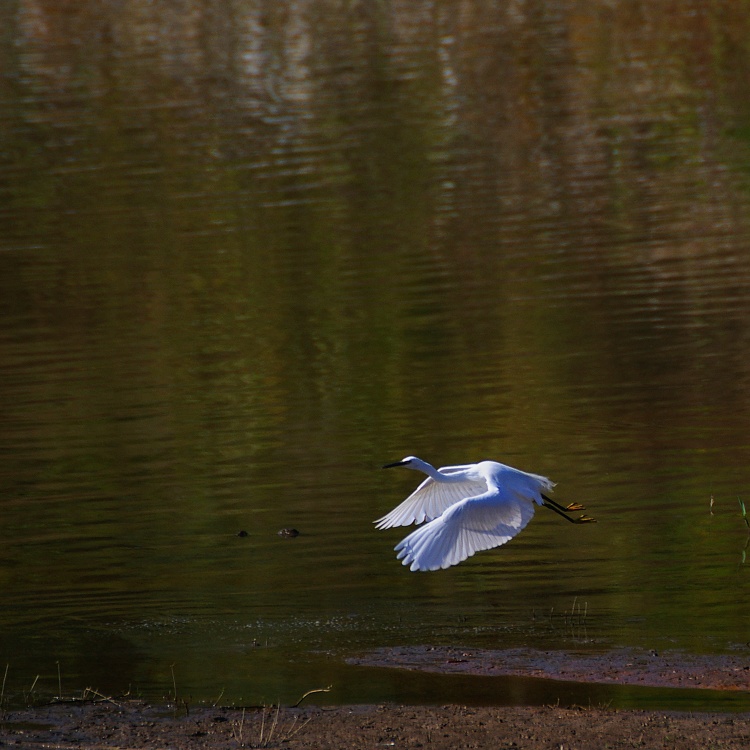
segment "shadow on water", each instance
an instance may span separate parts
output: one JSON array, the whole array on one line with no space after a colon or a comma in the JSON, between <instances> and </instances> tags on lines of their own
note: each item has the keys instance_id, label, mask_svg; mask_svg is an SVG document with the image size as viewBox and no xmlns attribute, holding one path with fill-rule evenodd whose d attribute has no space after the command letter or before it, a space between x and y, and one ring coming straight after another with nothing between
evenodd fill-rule
<instances>
[{"instance_id":1,"label":"shadow on water","mask_svg":"<svg viewBox=\"0 0 750 750\"><path fill-rule=\"evenodd\" d=\"M309 655L293 664L277 657L268 660L264 669L274 670L269 683L281 683L285 688L277 690L267 685L265 690L247 693L248 686L264 684L264 678L258 674L243 679L237 674L214 686L212 694L207 693L205 683L198 685L183 681L178 667L158 685L145 681L124 688L118 676L110 674L92 694L91 689L72 690L68 676L62 694L64 701L100 699L110 696L116 701L125 697L140 698L155 704L165 703L221 705L225 706L292 705L304 698L304 704L326 705L394 703L408 705L527 706L557 705L567 707L716 712L750 712L750 691L654 687L566 681L528 677L443 674L416 670L353 666L329 658L319 662ZM2 707L7 709L58 701L58 691L50 692L53 676L47 675L45 687L31 693L6 693Z\"/></svg>"},{"instance_id":2,"label":"shadow on water","mask_svg":"<svg viewBox=\"0 0 750 750\"><path fill-rule=\"evenodd\" d=\"M549 705L693 711L750 711L750 693L745 692L604 685L531 678L423 674L419 672L373 668L351 668L352 672L344 671L340 674L342 695L354 703L397 702L407 704L447 704L454 703L470 705Z\"/></svg>"}]
</instances>

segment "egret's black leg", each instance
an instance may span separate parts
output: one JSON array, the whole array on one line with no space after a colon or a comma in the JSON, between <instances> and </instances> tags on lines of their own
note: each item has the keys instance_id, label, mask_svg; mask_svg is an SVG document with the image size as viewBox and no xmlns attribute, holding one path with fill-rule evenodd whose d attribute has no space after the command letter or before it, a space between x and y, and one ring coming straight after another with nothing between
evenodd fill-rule
<instances>
[{"instance_id":1,"label":"egret's black leg","mask_svg":"<svg viewBox=\"0 0 750 750\"><path fill-rule=\"evenodd\" d=\"M574 518L568 515L562 507L555 503L550 501L548 497L542 496L545 501L544 506L553 511L567 520L572 523L580 523L595 522L594 518L584 515L577 518Z\"/></svg>"},{"instance_id":2,"label":"egret's black leg","mask_svg":"<svg viewBox=\"0 0 750 750\"><path fill-rule=\"evenodd\" d=\"M546 504L557 507L560 510L568 512L585 510L585 506L579 503L570 502L567 506L563 506L557 503L542 493L541 496Z\"/></svg>"}]
</instances>

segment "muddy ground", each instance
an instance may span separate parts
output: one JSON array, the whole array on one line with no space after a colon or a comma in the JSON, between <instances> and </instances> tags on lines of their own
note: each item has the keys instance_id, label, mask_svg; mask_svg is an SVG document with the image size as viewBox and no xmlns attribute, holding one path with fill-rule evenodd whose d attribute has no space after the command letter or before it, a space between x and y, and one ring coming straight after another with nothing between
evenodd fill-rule
<instances>
[{"instance_id":1,"label":"muddy ground","mask_svg":"<svg viewBox=\"0 0 750 750\"><path fill-rule=\"evenodd\" d=\"M691 715L679 713L547 707L468 708L459 706L423 707L385 705L326 708L280 708L277 718L275 709L243 711L232 709L204 708L176 715L164 708L134 702L125 704L104 704L80 706L59 705L7 713L0 725L0 743L3 747L106 750L133 748L171 748L178 750L268 747L294 749L427 748L454 750L458 748L520 748L553 750L623 748L717 749L750 747L750 715Z\"/></svg>"}]
</instances>

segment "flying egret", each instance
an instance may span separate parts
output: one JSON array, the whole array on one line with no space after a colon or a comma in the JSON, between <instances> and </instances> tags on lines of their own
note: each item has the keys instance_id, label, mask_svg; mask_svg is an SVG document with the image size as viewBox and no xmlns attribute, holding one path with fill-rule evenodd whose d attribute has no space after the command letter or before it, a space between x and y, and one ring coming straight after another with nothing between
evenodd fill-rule
<instances>
[{"instance_id":1,"label":"flying egret","mask_svg":"<svg viewBox=\"0 0 750 750\"><path fill-rule=\"evenodd\" d=\"M414 456L408 456L400 461L388 464L382 468L401 466L429 475L408 498L389 513L374 522L379 529L429 522L404 538L395 548L403 565L409 565L411 571L426 571L444 569L457 564L480 551L503 545L523 530L533 516L535 503L548 508L573 523L594 522L590 516L571 517L568 512L584 510L584 506L575 502L563 507L544 495L541 490L551 491L555 484L545 477L525 472L494 461L483 461L473 464L437 468Z\"/></svg>"}]
</instances>

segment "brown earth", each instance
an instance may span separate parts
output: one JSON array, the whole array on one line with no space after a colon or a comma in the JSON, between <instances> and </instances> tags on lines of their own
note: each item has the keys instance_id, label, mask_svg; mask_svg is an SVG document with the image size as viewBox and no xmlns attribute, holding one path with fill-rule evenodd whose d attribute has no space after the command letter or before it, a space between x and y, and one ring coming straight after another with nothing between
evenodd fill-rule
<instances>
[{"instance_id":1,"label":"brown earth","mask_svg":"<svg viewBox=\"0 0 750 750\"><path fill-rule=\"evenodd\" d=\"M436 750L462 748L517 748L552 750L626 748L714 749L750 747L750 714L728 715L693 715L669 712L543 707L468 708L459 706L423 707L385 705L326 708L290 708L254 710L203 708L178 715L139 702L77 706L59 705L7 713L0 722L0 746L65 750L110 750L130 748L171 748L178 750L253 748L260 747L321 750L332 748L432 748Z\"/></svg>"}]
</instances>

